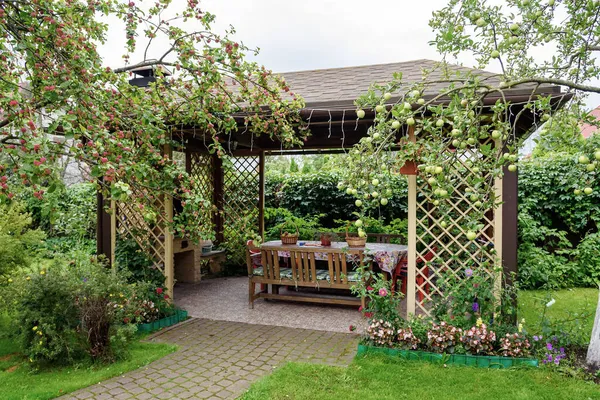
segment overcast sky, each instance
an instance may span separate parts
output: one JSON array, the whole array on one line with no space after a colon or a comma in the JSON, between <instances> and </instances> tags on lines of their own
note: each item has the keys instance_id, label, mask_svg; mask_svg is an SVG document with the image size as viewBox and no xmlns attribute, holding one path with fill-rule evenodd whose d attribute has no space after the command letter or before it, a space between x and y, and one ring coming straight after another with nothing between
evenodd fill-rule
<instances>
[{"instance_id":1,"label":"overcast sky","mask_svg":"<svg viewBox=\"0 0 600 400\"><path fill-rule=\"evenodd\" d=\"M428 24L432 12L446 5L448 0L388 0L368 1L346 0L202 0L203 9L217 15L215 30L221 32L231 24L237 29L236 38L251 47L258 47L262 50L256 60L275 72L281 72L408 61L422 58L440 60L440 55L427 43L435 37ZM107 65L120 66L124 63L120 59L123 47L123 30L117 21L110 21L111 31L106 45L102 46L101 51ZM160 56L165 48L159 42L149 53L154 57ZM464 55L459 61L466 66L474 66L474 60ZM600 95L588 99L588 106L600 105ZM492 63L485 69L499 73L498 66ZM136 56L141 60L144 53L140 51ZM175 4L185 0L174 0Z\"/></svg>"}]
</instances>

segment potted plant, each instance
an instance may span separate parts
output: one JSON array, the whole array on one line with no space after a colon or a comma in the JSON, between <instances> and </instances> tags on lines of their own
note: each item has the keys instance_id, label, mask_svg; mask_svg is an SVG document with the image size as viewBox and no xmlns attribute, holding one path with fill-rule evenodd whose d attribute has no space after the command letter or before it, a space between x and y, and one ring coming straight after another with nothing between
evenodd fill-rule
<instances>
[{"instance_id":1,"label":"potted plant","mask_svg":"<svg viewBox=\"0 0 600 400\"><path fill-rule=\"evenodd\" d=\"M332 235L328 233L322 233L320 236L321 245L324 246L331 246Z\"/></svg>"}]
</instances>

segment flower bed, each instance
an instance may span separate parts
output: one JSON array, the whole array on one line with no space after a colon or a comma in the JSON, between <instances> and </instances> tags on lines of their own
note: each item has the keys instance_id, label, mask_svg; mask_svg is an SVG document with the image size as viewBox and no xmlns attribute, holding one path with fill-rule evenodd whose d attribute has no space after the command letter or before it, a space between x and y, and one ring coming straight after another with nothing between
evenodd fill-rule
<instances>
[{"instance_id":1,"label":"flower bed","mask_svg":"<svg viewBox=\"0 0 600 400\"><path fill-rule=\"evenodd\" d=\"M139 324L137 326L139 332L151 332L170 326L174 325L187 319L188 312L184 310L176 310L175 314L152 322Z\"/></svg>"},{"instance_id":2,"label":"flower bed","mask_svg":"<svg viewBox=\"0 0 600 400\"><path fill-rule=\"evenodd\" d=\"M359 344L357 354L358 355L369 353L376 353L399 357L410 360L438 361L447 364L474 366L482 368L507 368L515 366L532 366L537 367L539 364L537 359L496 356L478 356L462 354L442 354L416 350L403 350L385 347L378 347Z\"/></svg>"}]
</instances>

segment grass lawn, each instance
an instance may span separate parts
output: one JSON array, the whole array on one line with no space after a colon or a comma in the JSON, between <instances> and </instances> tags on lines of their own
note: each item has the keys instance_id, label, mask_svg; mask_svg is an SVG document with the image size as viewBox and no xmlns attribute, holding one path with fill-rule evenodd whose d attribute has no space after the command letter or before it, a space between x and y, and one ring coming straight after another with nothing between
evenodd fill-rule
<instances>
[{"instance_id":1,"label":"grass lawn","mask_svg":"<svg viewBox=\"0 0 600 400\"><path fill-rule=\"evenodd\" d=\"M501 370L481 369L469 367L451 366L446 368L439 364L415 361L410 361L379 355L371 355L357 358L348 368L296 363L290 363L277 370L271 375L254 384L241 399L246 400L287 399L335 400L428 399L459 399L463 400L474 399L600 399L600 387L592 383L565 377L547 370L527 368Z\"/></svg>"},{"instance_id":2,"label":"grass lawn","mask_svg":"<svg viewBox=\"0 0 600 400\"><path fill-rule=\"evenodd\" d=\"M128 359L109 365L91 366L87 365L53 369L35 373L31 371L22 355L15 354L16 344L9 339L1 335L2 331L0 328L0 400L11 400L50 399L97 383L101 381L141 367L176 350L176 346L162 343L145 343L137 342L133 343L130 349L130 355Z\"/></svg>"},{"instance_id":3,"label":"grass lawn","mask_svg":"<svg viewBox=\"0 0 600 400\"><path fill-rule=\"evenodd\" d=\"M519 293L518 302L519 318L526 318L526 325L531 333L538 333L540 328L540 319L546 297L549 293L555 300L555 304L548 308L546 312L551 320L566 320L573 317L574 313L580 314L585 313L589 315L581 321L581 326L577 326L574 320L567 325L573 330L577 331L589 340L591 335L598 298L598 289L590 288L575 288L549 292L540 290L522 291Z\"/></svg>"}]
</instances>

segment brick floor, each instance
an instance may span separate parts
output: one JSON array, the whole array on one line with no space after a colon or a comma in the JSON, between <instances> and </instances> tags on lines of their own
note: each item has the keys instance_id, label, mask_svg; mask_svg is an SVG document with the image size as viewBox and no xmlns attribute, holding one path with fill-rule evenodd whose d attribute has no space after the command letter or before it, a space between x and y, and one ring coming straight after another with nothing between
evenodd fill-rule
<instances>
[{"instance_id":1,"label":"brick floor","mask_svg":"<svg viewBox=\"0 0 600 400\"><path fill-rule=\"evenodd\" d=\"M245 392L252 382L269 373L275 368L289 361L296 361L340 365L348 365L354 357L358 339L357 335L341 333L203 319L194 319L177 327L154 336L152 341L173 343L179 345L179 350L142 368L61 397L60 399L91 399L96 400L108 398L131 399L235 399Z\"/></svg>"}]
</instances>

